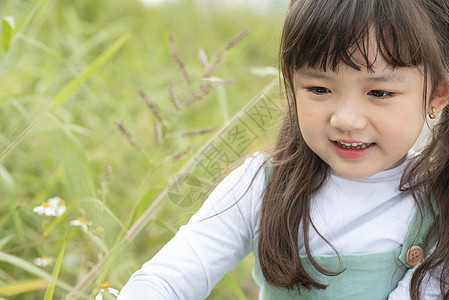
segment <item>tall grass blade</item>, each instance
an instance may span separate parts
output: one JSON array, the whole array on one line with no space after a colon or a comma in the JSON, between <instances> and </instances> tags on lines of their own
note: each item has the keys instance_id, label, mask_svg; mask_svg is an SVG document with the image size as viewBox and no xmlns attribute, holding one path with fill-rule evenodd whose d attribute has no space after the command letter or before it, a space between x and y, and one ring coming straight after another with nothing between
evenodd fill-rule
<instances>
[{"instance_id":1,"label":"tall grass blade","mask_svg":"<svg viewBox=\"0 0 449 300\"><path fill-rule=\"evenodd\" d=\"M54 219L46 228L43 232L42 235L43 237L47 237L53 229L57 228L57 227L61 222L66 221L66 216L69 214L73 207L73 205L68 205L66 211L60 216Z\"/></svg>"},{"instance_id":2,"label":"tall grass blade","mask_svg":"<svg viewBox=\"0 0 449 300\"><path fill-rule=\"evenodd\" d=\"M10 274L5 271L1 269L0 270L0 280L3 282L11 282L15 280Z\"/></svg>"},{"instance_id":3,"label":"tall grass blade","mask_svg":"<svg viewBox=\"0 0 449 300\"><path fill-rule=\"evenodd\" d=\"M2 56L2 58L0 61L0 69L3 65L3 64L9 60L9 56L12 52L13 48L17 45L18 38L16 37L20 34L18 33L23 33L27 30L30 25L41 11L48 3L51 0L40 0L34 7L32 11L28 14L25 20L19 28L14 36L13 35L9 44L9 50L11 51L6 52L6 54Z\"/></svg>"},{"instance_id":4,"label":"tall grass blade","mask_svg":"<svg viewBox=\"0 0 449 300\"><path fill-rule=\"evenodd\" d=\"M3 249L5 245L7 245L10 241L14 239L14 234L12 233L8 235L5 235L7 236L1 238L0 241L0 249ZM0 227L1 229L1 225Z\"/></svg>"},{"instance_id":5,"label":"tall grass blade","mask_svg":"<svg viewBox=\"0 0 449 300\"><path fill-rule=\"evenodd\" d=\"M12 36L12 33L15 28L15 18L12 16L6 16L2 18L2 47L4 52L6 52L9 48Z\"/></svg>"},{"instance_id":6,"label":"tall grass blade","mask_svg":"<svg viewBox=\"0 0 449 300\"><path fill-rule=\"evenodd\" d=\"M224 283L230 288L236 297L240 300L248 300L244 293L239 286L229 274L226 274L223 278Z\"/></svg>"},{"instance_id":7,"label":"tall grass blade","mask_svg":"<svg viewBox=\"0 0 449 300\"><path fill-rule=\"evenodd\" d=\"M55 108L59 106L71 95L99 69L122 47L129 38L129 33L122 36L107 49L94 60L79 76L75 78L64 87L61 90L55 97L51 106L51 108Z\"/></svg>"},{"instance_id":8,"label":"tall grass blade","mask_svg":"<svg viewBox=\"0 0 449 300\"><path fill-rule=\"evenodd\" d=\"M13 216L16 211L17 207L16 206L6 212L0 219L0 228L4 228L2 227L8 222L11 217L12 216Z\"/></svg>"},{"instance_id":9,"label":"tall grass blade","mask_svg":"<svg viewBox=\"0 0 449 300\"><path fill-rule=\"evenodd\" d=\"M37 48L42 50L46 53L54 57L60 61L61 62L65 62L65 58L59 53L55 50L47 45L31 37L24 34L18 34L18 38L19 38L31 45Z\"/></svg>"},{"instance_id":10,"label":"tall grass blade","mask_svg":"<svg viewBox=\"0 0 449 300\"><path fill-rule=\"evenodd\" d=\"M82 145L78 138L70 130L65 123L60 122L57 117L50 113L47 116L59 126L61 130L55 130L50 134L48 135L52 142L53 157L64 169L66 175L64 179L67 185L67 191L71 198L82 198L94 196L96 193L95 186L87 158Z\"/></svg>"},{"instance_id":11,"label":"tall grass blade","mask_svg":"<svg viewBox=\"0 0 449 300\"><path fill-rule=\"evenodd\" d=\"M7 196L11 199L13 197L15 188L15 184L13 179L11 175L9 173L4 166L0 165L0 184L2 187L3 191L6 191Z\"/></svg>"},{"instance_id":12,"label":"tall grass blade","mask_svg":"<svg viewBox=\"0 0 449 300\"><path fill-rule=\"evenodd\" d=\"M16 209L17 200L15 194L15 185L13 177L9 173L4 166L0 165L0 187L2 187L2 190L6 192L6 195L9 200L10 207L10 211L12 214L16 231L18 235L23 242L24 239L24 233L23 224L21 219ZM2 218L1 222L7 221ZM5 217L9 218L9 213Z\"/></svg>"},{"instance_id":13,"label":"tall grass blade","mask_svg":"<svg viewBox=\"0 0 449 300\"><path fill-rule=\"evenodd\" d=\"M228 122L229 118L229 114L228 101L226 91L224 87L218 87L216 90L217 100L225 123Z\"/></svg>"},{"instance_id":14,"label":"tall grass blade","mask_svg":"<svg viewBox=\"0 0 449 300\"><path fill-rule=\"evenodd\" d=\"M0 261L2 262L11 264L23 270L40 278L49 282L55 282L57 286L61 288L66 291L72 292L78 296L87 297L85 294L73 289L70 285L60 280L55 281L52 276L52 275L29 262L19 257L9 254L0 251Z\"/></svg>"},{"instance_id":15,"label":"tall grass blade","mask_svg":"<svg viewBox=\"0 0 449 300\"><path fill-rule=\"evenodd\" d=\"M33 9L22 24L18 30L18 32L22 33L26 31L30 25L35 19L42 9L47 5L50 0L40 0L34 7Z\"/></svg>"},{"instance_id":16,"label":"tall grass blade","mask_svg":"<svg viewBox=\"0 0 449 300\"><path fill-rule=\"evenodd\" d=\"M124 228L124 226L122 222L120 220L107 206L104 202L98 199L94 198L89 198L88 200L92 201L98 208L100 208L106 212L121 228Z\"/></svg>"},{"instance_id":17,"label":"tall grass blade","mask_svg":"<svg viewBox=\"0 0 449 300\"><path fill-rule=\"evenodd\" d=\"M49 283L48 287L45 294L44 300L51 300L53 297L54 292L55 288L55 283L59 275L59 272L61 268L62 263L62 259L63 259L66 247L66 241L68 240L65 240L61 250L59 254L53 270L52 276L55 281Z\"/></svg>"},{"instance_id":18,"label":"tall grass blade","mask_svg":"<svg viewBox=\"0 0 449 300\"><path fill-rule=\"evenodd\" d=\"M26 280L9 284L2 286L0 286L0 295L1 297L5 297L17 295L32 291L43 289L48 285L48 281L44 279L35 279L31 280Z\"/></svg>"},{"instance_id":19,"label":"tall grass blade","mask_svg":"<svg viewBox=\"0 0 449 300\"><path fill-rule=\"evenodd\" d=\"M40 112L36 113L36 117L31 120L28 124L23 126L22 125L23 129L19 128L15 131L19 132L15 138L13 135L0 144L0 149L4 149L0 151L0 165L4 159L15 149L24 141L25 137L29 135L35 128L46 114L44 112Z\"/></svg>"}]
</instances>

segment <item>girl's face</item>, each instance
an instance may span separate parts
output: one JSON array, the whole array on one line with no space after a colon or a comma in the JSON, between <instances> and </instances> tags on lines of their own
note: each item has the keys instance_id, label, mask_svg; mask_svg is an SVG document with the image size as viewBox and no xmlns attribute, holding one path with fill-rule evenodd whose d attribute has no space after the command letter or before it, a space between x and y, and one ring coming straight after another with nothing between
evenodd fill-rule
<instances>
[{"instance_id":1,"label":"girl's face","mask_svg":"<svg viewBox=\"0 0 449 300\"><path fill-rule=\"evenodd\" d=\"M424 77L419 69L405 68L392 69L378 57L373 67L373 72L362 69L361 71L342 65L334 72L329 70L325 72L306 67L297 71L294 77L294 87L297 104L297 114L301 133L308 146L338 174L345 178L354 180L367 178L379 172L393 168L399 165L405 160L407 153L415 143L423 127L425 116L423 112L423 95Z\"/></svg>"}]
</instances>

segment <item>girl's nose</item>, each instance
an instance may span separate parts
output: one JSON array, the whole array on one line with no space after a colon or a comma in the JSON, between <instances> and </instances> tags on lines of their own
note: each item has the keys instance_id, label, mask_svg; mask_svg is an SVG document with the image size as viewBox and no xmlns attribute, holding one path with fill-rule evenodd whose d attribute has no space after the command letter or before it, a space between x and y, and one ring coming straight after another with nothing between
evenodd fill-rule
<instances>
[{"instance_id":1,"label":"girl's nose","mask_svg":"<svg viewBox=\"0 0 449 300\"><path fill-rule=\"evenodd\" d=\"M330 121L330 125L333 127L344 131L361 130L365 128L367 124L367 120L364 112L362 108L357 105L352 104L347 102L337 106L332 114Z\"/></svg>"}]
</instances>

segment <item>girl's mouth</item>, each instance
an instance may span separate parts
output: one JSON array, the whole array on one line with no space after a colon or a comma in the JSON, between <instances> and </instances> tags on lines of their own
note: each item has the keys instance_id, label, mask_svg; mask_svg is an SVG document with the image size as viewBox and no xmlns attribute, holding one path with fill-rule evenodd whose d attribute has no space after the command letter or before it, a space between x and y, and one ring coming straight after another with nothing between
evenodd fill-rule
<instances>
[{"instance_id":1,"label":"girl's mouth","mask_svg":"<svg viewBox=\"0 0 449 300\"><path fill-rule=\"evenodd\" d=\"M336 141L337 144L341 147L347 149L355 149L357 150L366 148L373 144L374 143L347 143L340 141Z\"/></svg>"},{"instance_id":2,"label":"girl's mouth","mask_svg":"<svg viewBox=\"0 0 449 300\"><path fill-rule=\"evenodd\" d=\"M364 157L368 155L377 143L348 142L336 141L331 141L334 146L338 155L345 159L359 159Z\"/></svg>"}]
</instances>

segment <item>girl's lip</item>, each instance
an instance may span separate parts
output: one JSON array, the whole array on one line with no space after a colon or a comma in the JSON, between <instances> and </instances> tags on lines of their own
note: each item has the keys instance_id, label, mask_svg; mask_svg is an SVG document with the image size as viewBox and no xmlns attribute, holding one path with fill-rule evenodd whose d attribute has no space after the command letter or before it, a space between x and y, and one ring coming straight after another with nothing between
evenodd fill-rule
<instances>
[{"instance_id":1,"label":"girl's lip","mask_svg":"<svg viewBox=\"0 0 449 300\"><path fill-rule=\"evenodd\" d=\"M372 151L376 144L374 143L366 143L350 141L351 142L339 141L331 141L334 146L338 155L345 159L358 159L362 158L366 156ZM358 147L358 150L356 147L346 148L348 147L344 147L339 143L352 144L363 144L363 147Z\"/></svg>"}]
</instances>

